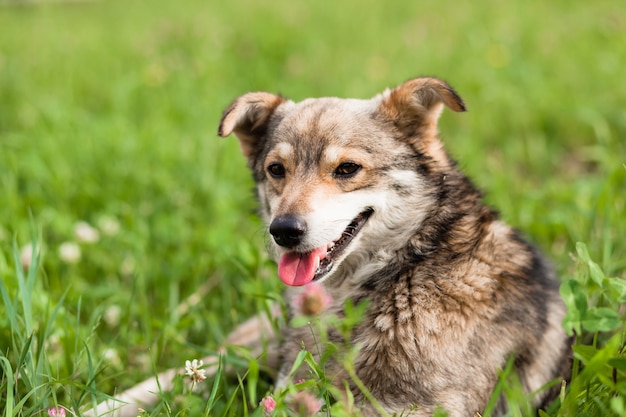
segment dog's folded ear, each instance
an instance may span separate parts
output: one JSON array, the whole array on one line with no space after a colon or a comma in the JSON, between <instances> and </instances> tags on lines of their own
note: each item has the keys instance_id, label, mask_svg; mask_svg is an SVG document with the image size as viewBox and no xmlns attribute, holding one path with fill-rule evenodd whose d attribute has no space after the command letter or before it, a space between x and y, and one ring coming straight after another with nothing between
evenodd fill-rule
<instances>
[{"instance_id":1,"label":"dog's folded ear","mask_svg":"<svg viewBox=\"0 0 626 417\"><path fill-rule=\"evenodd\" d=\"M218 130L218 136L225 137L234 133L239 140L242 151L245 156L250 158L257 147L259 138L264 134L271 116L279 105L287 101L286 99L280 96L264 92L256 92L246 94L236 99L223 113Z\"/></svg>"},{"instance_id":2,"label":"dog's folded ear","mask_svg":"<svg viewBox=\"0 0 626 417\"><path fill-rule=\"evenodd\" d=\"M436 136L438 119L443 109L444 105L457 112L461 112L466 110L464 102L451 86L441 80L434 78L424 77L412 79L393 89L384 93L380 104L379 111L394 122L397 127L410 134L418 134L422 137Z\"/></svg>"}]
</instances>

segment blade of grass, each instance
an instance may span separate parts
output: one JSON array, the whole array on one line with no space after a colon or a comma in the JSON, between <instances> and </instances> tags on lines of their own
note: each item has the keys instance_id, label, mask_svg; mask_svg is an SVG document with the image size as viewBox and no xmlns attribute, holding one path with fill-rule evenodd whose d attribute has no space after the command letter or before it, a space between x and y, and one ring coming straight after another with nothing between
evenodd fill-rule
<instances>
[{"instance_id":1,"label":"blade of grass","mask_svg":"<svg viewBox=\"0 0 626 417\"><path fill-rule=\"evenodd\" d=\"M33 327L33 320L31 299L35 274L34 273L39 261L39 256L36 242L33 242L31 248L31 263L29 266L28 278L26 279L21 262L19 249L17 245L17 241L14 241L14 260L16 267L16 275L18 282L18 289L22 305L22 315L25 325L25 333L29 334L32 333Z\"/></svg>"},{"instance_id":2,"label":"blade of grass","mask_svg":"<svg viewBox=\"0 0 626 417\"><path fill-rule=\"evenodd\" d=\"M13 337L21 338L21 334L18 330L18 326L17 319L18 315L16 310L16 306L17 300L12 301L8 290L4 283L5 280L4 277L0 281L0 290L6 311L6 316L9 320L10 324L11 333Z\"/></svg>"},{"instance_id":3,"label":"blade of grass","mask_svg":"<svg viewBox=\"0 0 626 417\"><path fill-rule=\"evenodd\" d=\"M222 355L219 355L218 362L218 367L215 375L213 384L211 392L206 404L204 415L209 416L212 410L215 405L215 402L217 398L218 390L220 384L223 368Z\"/></svg>"},{"instance_id":4,"label":"blade of grass","mask_svg":"<svg viewBox=\"0 0 626 417\"><path fill-rule=\"evenodd\" d=\"M0 361L2 365L4 377L6 378L7 384L4 415L6 417L13 417L14 397L14 386L15 380L13 370L10 362L4 355L0 356Z\"/></svg>"}]
</instances>

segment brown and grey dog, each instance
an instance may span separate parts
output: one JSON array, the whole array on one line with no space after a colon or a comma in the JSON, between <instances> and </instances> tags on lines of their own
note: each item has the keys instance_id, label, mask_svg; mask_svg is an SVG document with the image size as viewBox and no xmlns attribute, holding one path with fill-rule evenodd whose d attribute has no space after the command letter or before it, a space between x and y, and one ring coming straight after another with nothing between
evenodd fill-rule
<instances>
[{"instance_id":1,"label":"brown and grey dog","mask_svg":"<svg viewBox=\"0 0 626 417\"><path fill-rule=\"evenodd\" d=\"M369 301L364 317L351 333L352 344L360 347L353 366L359 379L386 413L429 417L440 406L452 416L472 416L483 411L496 384L499 372L511 357L523 387L538 408L554 394L541 388L549 382L568 376L569 339L561 326L565 311L553 272L541 254L482 202L481 194L444 150L438 135L437 123L444 106L458 112L466 110L463 101L447 83L433 78L416 78L369 100L328 98L310 99L297 103L266 92L243 94L224 112L219 129L219 136L236 135L255 179L261 214L269 227L280 279L288 286L285 297L292 298L308 284L320 284L333 300L327 311L341 317L346 301ZM316 341L308 329L286 329L278 356L281 363L279 378L285 378L302 346L312 349ZM364 416L376 416L380 414L338 365L333 371L340 387L346 379ZM265 321L254 319L247 328L270 330ZM506 412L506 401L500 401L495 416Z\"/></svg>"}]
</instances>

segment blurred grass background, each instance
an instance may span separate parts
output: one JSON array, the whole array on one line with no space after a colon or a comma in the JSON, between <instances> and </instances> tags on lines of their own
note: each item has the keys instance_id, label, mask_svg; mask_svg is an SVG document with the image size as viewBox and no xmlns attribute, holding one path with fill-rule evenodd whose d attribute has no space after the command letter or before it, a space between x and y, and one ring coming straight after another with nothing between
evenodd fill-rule
<instances>
[{"instance_id":1,"label":"blurred grass background","mask_svg":"<svg viewBox=\"0 0 626 417\"><path fill-rule=\"evenodd\" d=\"M450 151L508 221L522 229L550 255L564 280L574 273L575 242L583 241L607 275L626 277L626 76L626 10L618 0L494 1L359 2L355 0L303 2L285 1L87 1L83 2L2 0L0 8L0 275L10 294L18 293L17 269L14 248L28 258L28 245L36 240L42 255L33 294L32 314L41 327L53 316L44 339L51 380L87 381L86 349L97 364L96 389L110 393L167 367L178 366L217 347L231 328L269 302L263 294L278 294L281 288L264 250L266 234L255 214L251 179L235 140L215 137L221 111L239 94L255 90L275 91L296 100L312 96L370 97L413 76L432 75L449 81L467 102L468 114L444 113L441 130ZM0 348L6 356L13 356L12 331L4 302L0 309ZM86 243L74 230L81 221L98 231L97 241ZM53 394L64 400L77 394L72 384L51 383ZM62 256L63 243L79 248L80 260Z\"/></svg>"}]
</instances>

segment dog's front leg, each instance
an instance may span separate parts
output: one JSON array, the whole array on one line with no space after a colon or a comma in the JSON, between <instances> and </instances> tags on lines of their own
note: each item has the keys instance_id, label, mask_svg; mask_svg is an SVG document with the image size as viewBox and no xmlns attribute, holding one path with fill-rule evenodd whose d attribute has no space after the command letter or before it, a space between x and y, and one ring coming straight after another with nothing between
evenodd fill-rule
<instances>
[{"instance_id":1,"label":"dog's front leg","mask_svg":"<svg viewBox=\"0 0 626 417\"><path fill-rule=\"evenodd\" d=\"M170 391L173 387L174 378L180 373L180 368L173 368L160 373L155 377L151 377L123 392L111 399L99 403L96 408L82 414L89 417L137 417L139 408L148 409L156 404L159 399L158 393ZM259 314L242 323L230 333L224 346L240 346L249 348L254 356L262 355L265 346L267 351L265 359L268 367L276 370L278 361L278 353L277 338L270 319L266 314ZM208 378L215 375L218 369L218 365L214 364L204 369ZM272 318L278 317L280 313L280 308L276 305L270 311ZM215 360L215 356L209 356L202 360L209 363ZM220 348L219 353L224 355L226 348Z\"/></svg>"}]
</instances>

